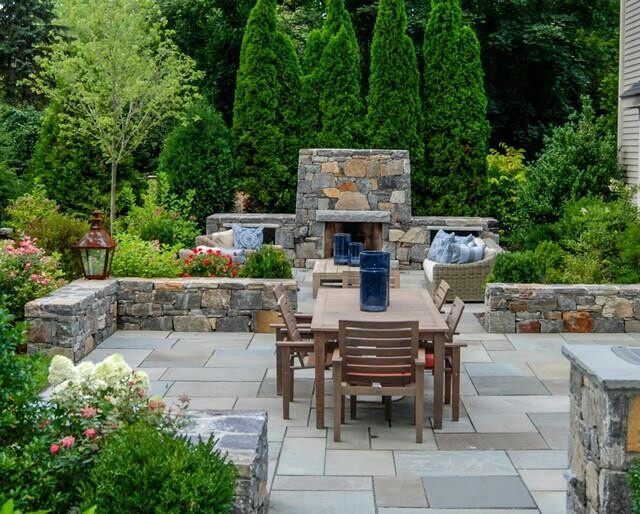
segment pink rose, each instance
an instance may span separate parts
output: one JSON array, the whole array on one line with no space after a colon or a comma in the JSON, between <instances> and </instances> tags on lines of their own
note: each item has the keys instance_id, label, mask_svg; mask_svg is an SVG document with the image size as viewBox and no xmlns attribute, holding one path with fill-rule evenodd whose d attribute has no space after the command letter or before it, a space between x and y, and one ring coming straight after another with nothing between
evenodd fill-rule
<instances>
[{"instance_id":1,"label":"pink rose","mask_svg":"<svg viewBox=\"0 0 640 514\"><path fill-rule=\"evenodd\" d=\"M66 448L70 448L75 442L75 437L70 435L63 438L61 441L62 446Z\"/></svg>"},{"instance_id":2,"label":"pink rose","mask_svg":"<svg viewBox=\"0 0 640 514\"><path fill-rule=\"evenodd\" d=\"M89 439L93 439L97 435L97 431L95 429L91 428L87 428L83 433Z\"/></svg>"},{"instance_id":3,"label":"pink rose","mask_svg":"<svg viewBox=\"0 0 640 514\"><path fill-rule=\"evenodd\" d=\"M53 445L52 443L49 449L49 450L52 455L54 455L58 453L60 449L60 447L59 445L54 443Z\"/></svg>"},{"instance_id":4,"label":"pink rose","mask_svg":"<svg viewBox=\"0 0 640 514\"><path fill-rule=\"evenodd\" d=\"M80 412L82 417L89 418L93 417L94 416L98 413L98 409L94 407L90 407L88 406L83 408L82 408Z\"/></svg>"}]
</instances>

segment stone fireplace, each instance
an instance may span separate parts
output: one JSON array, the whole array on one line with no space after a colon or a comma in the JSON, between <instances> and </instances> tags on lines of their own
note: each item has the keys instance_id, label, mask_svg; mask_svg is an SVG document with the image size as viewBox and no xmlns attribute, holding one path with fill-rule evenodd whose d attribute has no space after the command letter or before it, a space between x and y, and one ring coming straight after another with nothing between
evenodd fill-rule
<instances>
[{"instance_id":1,"label":"stone fireplace","mask_svg":"<svg viewBox=\"0 0 640 514\"><path fill-rule=\"evenodd\" d=\"M354 241L364 242L366 249L385 250L405 268L421 268L432 236L441 228L450 231L496 236L498 225L494 218L449 217L442 216L412 217L411 170L409 152L404 150L348 149L300 149L299 156L296 204L295 214L218 213L207 217L207 234L226 229L235 223L247 226L263 226L270 242L280 245L296 267L312 268L315 260L332 257L332 235L338 232L351 232Z\"/></svg>"}]
</instances>

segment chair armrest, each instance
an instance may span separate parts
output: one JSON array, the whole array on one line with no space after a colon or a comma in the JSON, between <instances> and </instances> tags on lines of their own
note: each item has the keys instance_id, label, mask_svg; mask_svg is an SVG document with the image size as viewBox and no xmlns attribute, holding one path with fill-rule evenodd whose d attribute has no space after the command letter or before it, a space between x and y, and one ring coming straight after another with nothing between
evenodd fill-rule
<instances>
[{"instance_id":1,"label":"chair armrest","mask_svg":"<svg viewBox=\"0 0 640 514\"><path fill-rule=\"evenodd\" d=\"M421 369L424 370L426 357L426 353L424 348L419 348L418 351L418 356L415 362L416 370L417 371Z\"/></svg>"},{"instance_id":2,"label":"chair armrest","mask_svg":"<svg viewBox=\"0 0 640 514\"><path fill-rule=\"evenodd\" d=\"M302 348L307 349L307 348L312 349L314 348L314 341L276 341L276 347Z\"/></svg>"},{"instance_id":3,"label":"chair armrest","mask_svg":"<svg viewBox=\"0 0 640 514\"><path fill-rule=\"evenodd\" d=\"M332 357L332 363L335 364L341 364L342 362L342 358L340 355L340 353L339 348L335 348Z\"/></svg>"},{"instance_id":4,"label":"chair armrest","mask_svg":"<svg viewBox=\"0 0 640 514\"><path fill-rule=\"evenodd\" d=\"M312 321L312 314L296 313L295 314L296 321L300 324L308 324L310 325Z\"/></svg>"},{"instance_id":5,"label":"chair armrest","mask_svg":"<svg viewBox=\"0 0 640 514\"><path fill-rule=\"evenodd\" d=\"M448 342L445 344L445 348L461 348L468 347L468 345L467 343L455 342Z\"/></svg>"}]
</instances>

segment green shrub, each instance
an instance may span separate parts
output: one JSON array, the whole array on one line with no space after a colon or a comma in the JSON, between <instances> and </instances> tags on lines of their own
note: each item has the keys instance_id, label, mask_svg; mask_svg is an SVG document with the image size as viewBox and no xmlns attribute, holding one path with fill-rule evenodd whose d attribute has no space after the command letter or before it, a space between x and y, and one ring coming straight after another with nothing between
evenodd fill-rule
<instances>
[{"instance_id":1,"label":"green shrub","mask_svg":"<svg viewBox=\"0 0 640 514\"><path fill-rule=\"evenodd\" d=\"M180 262L176 256L178 247L168 248L163 246L156 242L146 241L135 235L124 233L115 236L117 247L112 261L111 275L115 277L137 277L148 278L161 277L172 278L180 276L182 270Z\"/></svg>"},{"instance_id":2,"label":"green shrub","mask_svg":"<svg viewBox=\"0 0 640 514\"><path fill-rule=\"evenodd\" d=\"M189 121L178 125L168 137L161 154L159 169L167 173L172 191L179 197L185 197L191 189L195 191L194 199L189 213L195 217L199 227L204 228L207 216L217 212L225 212L232 206L234 185L232 179L233 161L231 153L229 132L220 114L212 107L204 102L191 109Z\"/></svg>"},{"instance_id":3,"label":"green shrub","mask_svg":"<svg viewBox=\"0 0 640 514\"><path fill-rule=\"evenodd\" d=\"M558 243L551 241L542 241L536 248L534 252L537 262L539 268L543 277L543 282L548 283L564 283L563 270L565 266L568 255L561 247Z\"/></svg>"},{"instance_id":4,"label":"green shrub","mask_svg":"<svg viewBox=\"0 0 640 514\"><path fill-rule=\"evenodd\" d=\"M85 505L96 505L99 512L135 512L141 514L171 514L194 513L224 514L229 512L234 498L235 469L215 448L214 440L192 444L185 438L176 438L142 424L136 424L116 432L106 443L97 457L84 488Z\"/></svg>"},{"instance_id":5,"label":"green shrub","mask_svg":"<svg viewBox=\"0 0 640 514\"><path fill-rule=\"evenodd\" d=\"M19 177L23 175L32 156L38 137L42 121L42 114L32 106L19 107L6 105L0 105L0 162L5 162Z\"/></svg>"},{"instance_id":6,"label":"green shrub","mask_svg":"<svg viewBox=\"0 0 640 514\"><path fill-rule=\"evenodd\" d=\"M27 233L27 229L35 219L46 217L57 211L58 207L55 201L48 198L46 189L42 183L36 183L31 191L15 199L7 209L10 226L22 233Z\"/></svg>"},{"instance_id":7,"label":"green shrub","mask_svg":"<svg viewBox=\"0 0 640 514\"><path fill-rule=\"evenodd\" d=\"M621 262L617 270L617 281L624 283L640 283L640 223L635 223L624 232L618 235L617 246Z\"/></svg>"},{"instance_id":8,"label":"green shrub","mask_svg":"<svg viewBox=\"0 0 640 514\"><path fill-rule=\"evenodd\" d=\"M594 110L589 101L584 99L581 113L573 113L565 125L554 128L544 141L544 148L537 160L528 167L527 180L523 185L521 193L521 207L518 214L524 227L529 227L537 224L553 222L560 217L565 203L585 197L610 198L614 196L609 187L612 179L621 179L622 171L617 158L617 147L615 134L608 131L605 120L596 117Z\"/></svg>"},{"instance_id":9,"label":"green shrub","mask_svg":"<svg viewBox=\"0 0 640 514\"><path fill-rule=\"evenodd\" d=\"M627 483L628 483L632 499L633 507L633 514L640 514L640 461L636 460L630 465L627 475Z\"/></svg>"},{"instance_id":10,"label":"green shrub","mask_svg":"<svg viewBox=\"0 0 640 514\"><path fill-rule=\"evenodd\" d=\"M543 276L540 268L539 261L534 252L530 251L524 251L522 252L504 252L498 255L496 259L495 268L488 278L486 282L525 283L539 283L543 281Z\"/></svg>"},{"instance_id":11,"label":"green shrub","mask_svg":"<svg viewBox=\"0 0 640 514\"><path fill-rule=\"evenodd\" d=\"M251 278L282 279L288 279L292 278L292 269L290 261L283 251L270 245L264 245L253 254L248 255L245 265L241 268L240 277Z\"/></svg>"},{"instance_id":12,"label":"green shrub","mask_svg":"<svg viewBox=\"0 0 640 514\"><path fill-rule=\"evenodd\" d=\"M188 216L192 206L195 193L193 189L186 191L181 197L171 192L167 174L159 173L156 179L149 182L147 189L142 197L142 204L132 206L126 216L116 221L116 234L125 232L138 237L146 241L157 241L161 244L170 246L177 245L189 248L193 246L195 237L199 235L199 229L194 219Z\"/></svg>"}]
</instances>

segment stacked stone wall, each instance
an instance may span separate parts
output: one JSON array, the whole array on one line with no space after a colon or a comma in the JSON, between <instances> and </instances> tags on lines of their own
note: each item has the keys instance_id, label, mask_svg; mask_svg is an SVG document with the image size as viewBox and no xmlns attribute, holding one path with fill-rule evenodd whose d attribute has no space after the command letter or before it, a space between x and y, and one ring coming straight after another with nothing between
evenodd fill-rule
<instances>
[{"instance_id":1,"label":"stacked stone wall","mask_svg":"<svg viewBox=\"0 0 640 514\"><path fill-rule=\"evenodd\" d=\"M51 295L29 302L25 307L25 317L29 324L28 338L30 351L44 351L64 355L73 360L79 360L117 330L117 302L118 280L96 281L78 280L54 291Z\"/></svg>"},{"instance_id":2,"label":"stacked stone wall","mask_svg":"<svg viewBox=\"0 0 640 514\"><path fill-rule=\"evenodd\" d=\"M297 307L297 286L294 280L185 278L181 279L150 279L125 278L103 281L75 281L45 297L29 302L25 307L26 318L30 323L28 338L30 352L43 351L65 355L77 362L118 329L128 330L160 330L194 332L222 331L227 332L268 332L271 324L279 321L279 311L272 288L279 283L283 284L293 305Z\"/></svg>"},{"instance_id":3,"label":"stacked stone wall","mask_svg":"<svg viewBox=\"0 0 640 514\"><path fill-rule=\"evenodd\" d=\"M556 285L491 283L487 285L485 297L485 326L489 332L508 333L592 332L598 333L640 332L640 285Z\"/></svg>"},{"instance_id":4,"label":"stacked stone wall","mask_svg":"<svg viewBox=\"0 0 640 514\"><path fill-rule=\"evenodd\" d=\"M629 407L631 399L638 391L606 390L591 377L585 374L576 366L572 364L570 384L570 422L569 465L571 470L568 474L567 514L619 514L631 512L631 500L626 480L629 464L637 455L626 452Z\"/></svg>"}]
</instances>

